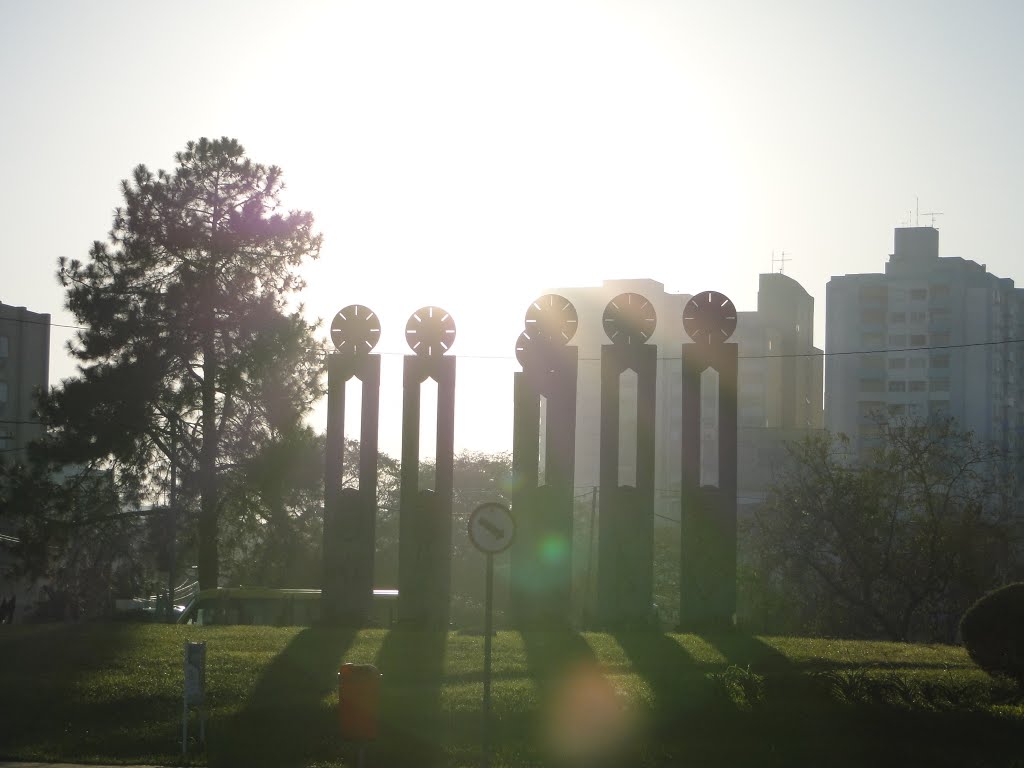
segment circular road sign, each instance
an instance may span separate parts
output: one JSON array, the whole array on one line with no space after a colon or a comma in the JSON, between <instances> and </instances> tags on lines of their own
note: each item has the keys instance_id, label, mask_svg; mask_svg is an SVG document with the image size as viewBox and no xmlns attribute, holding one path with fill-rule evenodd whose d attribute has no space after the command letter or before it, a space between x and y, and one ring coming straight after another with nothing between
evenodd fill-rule
<instances>
[{"instance_id":1,"label":"circular road sign","mask_svg":"<svg viewBox=\"0 0 1024 768\"><path fill-rule=\"evenodd\" d=\"M487 554L498 554L509 548L515 536L515 523L508 507L497 502L487 502L477 507L471 514L468 525L468 531L470 540L477 549Z\"/></svg>"}]
</instances>

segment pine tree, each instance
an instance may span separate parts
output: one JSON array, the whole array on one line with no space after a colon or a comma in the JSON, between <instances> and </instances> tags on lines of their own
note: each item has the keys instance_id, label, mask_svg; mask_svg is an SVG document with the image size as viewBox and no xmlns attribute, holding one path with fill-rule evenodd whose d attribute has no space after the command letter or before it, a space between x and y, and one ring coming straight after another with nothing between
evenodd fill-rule
<instances>
[{"instance_id":1,"label":"pine tree","mask_svg":"<svg viewBox=\"0 0 1024 768\"><path fill-rule=\"evenodd\" d=\"M83 328L68 347L79 363L79 374L50 391L40 410L49 432L42 451L50 463L103 461L116 468L123 499L143 500L160 489L170 460L176 463L183 498L198 498L198 565L200 588L216 587L219 573L219 532L229 484L237 488L240 474L264 444L297 427L304 412L320 394L320 350L300 309L288 303L304 287L297 270L304 260L318 257L321 241L309 212L282 211L279 198L283 187L280 168L250 162L237 140L202 138L176 154L174 171L153 173L141 164L122 186L124 205L116 211L108 242L95 242L86 261L60 259L58 278L66 290L66 305Z\"/></svg>"}]
</instances>

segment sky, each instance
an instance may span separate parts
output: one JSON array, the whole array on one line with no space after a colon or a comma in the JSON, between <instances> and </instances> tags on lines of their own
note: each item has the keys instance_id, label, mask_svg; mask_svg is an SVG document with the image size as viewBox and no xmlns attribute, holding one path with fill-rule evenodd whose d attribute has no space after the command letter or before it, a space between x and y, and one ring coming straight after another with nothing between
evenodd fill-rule
<instances>
[{"instance_id":1,"label":"sky","mask_svg":"<svg viewBox=\"0 0 1024 768\"><path fill-rule=\"evenodd\" d=\"M284 169L287 207L312 211L325 240L321 258L305 268L304 310L326 340L331 317L349 303L369 305L382 320L382 450L400 454L401 362L406 321L420 306L440 305L456 318L458 366L456 448L497 452L511 447L513 349L529 302L550 286L599 284L603 279L652 278L677 292L722 291L742 310L756 309L757 275L779 267L771 257L786 252L785 270L816 298L815 338L823 345L825 286L831 275L883 271L897 225L938 225L941 255L974 259L999 276L1024 282L1024 172L1024 4L1017 0L858 2L727 0L485 2L190 0L167 3L0 0L0 222L0 301L52 314L51 385L75 372L64 348L74 324L54 275L59 256L85 258L93 240L106 238L123 180L137 164L169 169L188 139L237 137L253 160ZM323 430L326 416L319 407L310 422Z\"/></svg>"}]
</instances>

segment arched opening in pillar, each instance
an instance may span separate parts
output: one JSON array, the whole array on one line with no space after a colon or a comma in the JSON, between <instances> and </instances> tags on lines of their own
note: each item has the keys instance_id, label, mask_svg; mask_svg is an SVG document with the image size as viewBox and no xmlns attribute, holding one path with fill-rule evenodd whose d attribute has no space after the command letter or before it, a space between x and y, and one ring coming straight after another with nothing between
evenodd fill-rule
<instances>
[{"instance_id":1,"label":"arched opening in pillar","mask_svg":"<svg viewBox=\"0 0 1024 768\"><path fill-rule=\"evenodd\" d=\"M546 485L547 436L548 412L548 402L546 396L540 394L539 399L538 415L539 413L538 428L538 486Z\"/></svg>"},{"instance_id":2,"label":"arched opening in pillar","mask_svg":"<svg viewBox=\"0 0 1024 768\"><path fill-rule=\"evenodd\" d=\"M636 371L628 369L620 374L619 381L618 457L618 477L617 482L619 486L636 486L637 482L638 378Z\"/></svg>"},{"instance_id":3,"label":"arched opening in pillar","mask_svg":"<svg viewBox=\"0 0 1024 768\"><path fill-rule=\"evenodd\" d=\"M347 488L359 489L359 467L360 457L358 452L349 450L350 441L360 442L361 433L362 395L362 382L354 376L344 382L344 435L343 464L344 472L342 480L343 486Z\"/></svg>"},{"instance_id":4,"label":"arched opening in pillar","mask_svg":"<svg viewBox=\"0 0 1024 768\"><path fill-rule=\"evenodd\" d=\"M419 472L419 488L423 490L427 489L436 490L436 462L437 440L438 402L438 384L433 378L428 378L420 384L419 445L418 454L420 463Z\"/></svg>"},{"instance_id":5,"label":"arched opening in pillar","mask_svg":"<svg viewBox=\"0 0 1024 768\"><path fill-rule=\"evenodd\" d=\"M719 486L719 415L720 379L718 371L709 367L701 375L700 462L700 485Z\"/></svg>"}]
</instances>

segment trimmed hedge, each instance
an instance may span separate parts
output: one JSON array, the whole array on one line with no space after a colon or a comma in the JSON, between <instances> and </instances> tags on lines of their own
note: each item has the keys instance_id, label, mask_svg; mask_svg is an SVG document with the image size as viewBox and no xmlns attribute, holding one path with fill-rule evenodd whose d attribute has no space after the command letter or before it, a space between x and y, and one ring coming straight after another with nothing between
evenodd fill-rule
<instances>
[{"instance_id":1,"label":"trimmed hedge","mask_svg":"<svg viewBox=\"0 0 1024 768\"><path fill-rule=\"evenodd\" d=\"M1013 583L996 590L982 597L966 611L959 625L965 647L973 661L991 675L1010 677L1024 691L1024 583Z\"/></svg>"}]
</instances>

